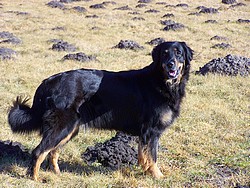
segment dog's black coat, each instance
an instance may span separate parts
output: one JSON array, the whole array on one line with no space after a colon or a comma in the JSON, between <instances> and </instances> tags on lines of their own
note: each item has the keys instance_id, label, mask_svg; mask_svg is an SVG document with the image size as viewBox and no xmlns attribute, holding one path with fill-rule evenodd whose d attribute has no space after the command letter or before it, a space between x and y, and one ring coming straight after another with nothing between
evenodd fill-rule
<instances>
[{"instance_id":1,"label":"dog's black coat","mask_svg":"<svg viewBox=\"0 0 250 188\"><path fill-rule=\"evenodd\" d=\"M53 150L62 145L60 142L70 134L73 133L67 141L78 133L79 125L84 125L90 127L105 129L112 129L122 131L140 137L140 142L143 147L148 147L150 157L156 162L157 154L157 146L159 138L167 126L169 126L179 114L180 104L182 99L185 94L185 86L189 77L190 61L192 60L193 52L184 42L166 42L155 47L152 53L153 63L143 69L117 72L112 72L101 70L89 70L85 69L73 70L54 75L44 80L37 90L34 97L33 104L31 108L26 104L27 100L23 100L18 97L9 113L8 120L13 132L27 132L39 130L43 138L40 144L33 152L34 166L37 159L42 152ZM175 61L183 65L182 69L172 62L176 62ZM172 71L172 75L168 72Z\"/></svg>"}]
</instances>

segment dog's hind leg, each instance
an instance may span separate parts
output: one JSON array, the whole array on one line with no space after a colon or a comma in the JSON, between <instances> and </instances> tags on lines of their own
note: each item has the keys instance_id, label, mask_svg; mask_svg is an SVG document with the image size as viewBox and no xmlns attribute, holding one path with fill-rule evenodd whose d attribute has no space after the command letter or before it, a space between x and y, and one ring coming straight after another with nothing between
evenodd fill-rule
<instances>
[{"instance_id":1,"label":"dog's hind leg","mask_svg":"<svg viewBox=\"0 0 250 188\"><path fill-rule=\"evenodd\" d=\"M158 178L162 178L163 176L163 175L157 165L157 153L158 147L159 135L156 135L156 133L148 133L147 131L147 133L141 136L139 141L138 150L138 162L142 167L145 172L149 172L153 177Z\"/></svg>"},{"instance_id":2,"label":"dog's hind leg","mask_svg":"<svg viewBox=\"0 0 250 188\"><path fill-rule=\"evenodd\" d=\"M36 180L38 179L38 174L40 167L46 156L50 153L50 157L52 160L52 165L56 173L60 173L60 170L58 164L58 160L59 154L57 153L57 149L61 147L65 144L73 137L78 133L79 129L78 121L77 117L74 113L65 111L60 111L60 113L57 112L59 111L50 111L43 117L45 118L44 123L44 128L43 137L41 143L36 147L32 153L33 155L32 160L33 160L32 164L31 173L33 179Z\"/></svg>"},{"instance_id":3,"label":"dog's hind leg","mask_svg":"<svg viewBox=\"0 0 250 188\"><path fill-rule=\"evenodd\" d=\"M58 163L59 153L57 149L52 150L49 154L49 159L50 165L53 170L56 174L60 174L60 169Z\"/></svg>"}]
</instances>

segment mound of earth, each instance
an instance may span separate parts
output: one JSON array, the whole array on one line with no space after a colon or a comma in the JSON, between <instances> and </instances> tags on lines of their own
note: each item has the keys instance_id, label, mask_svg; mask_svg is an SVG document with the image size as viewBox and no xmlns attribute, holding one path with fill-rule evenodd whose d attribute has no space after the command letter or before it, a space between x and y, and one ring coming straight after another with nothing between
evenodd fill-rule
<instances>
[{"instance_id":1,"label":"mound of earth","mask_svg":"<svg viewBox=\"0 0 250 188\"><path fill-rule=\"evenodd\" d=\"M4 32L0 32L0 38L4 39L5 40L0 41L0 43L5 43L18 44L22 43L22 41L11 33L10 32L2 31Z\"/></svg>"},{"instance_id":2,"label":"mound of earth","mask_svg":"<svg viewBox=\"0 0 250 188\"><path fill-rule=\"evenodd\" d=\"M213 14L220 12L217 10L219 9L213 8L209 7L211 8L204 7L200 7L200 12L199 13Z\"/></svg>"},{"instance_id":3,"label":"mound of earth","mask_svg":"<svg viewBox=\"0 0 250 188\"><path fill-rule=\"evenodd\" d=\"M176 21L170 20L163 20L165 21L160 21L161 24L166 26L162 29L165 31L174 30L174 31L179 30L184 28L186 27L182 24L174 22Z\"/></svg>"},{"instance_id":4,"label":"mound of earth","mask_svg":"<svg viewBox=\"0 0 250 188\"><path fill-rule=\"evenodd\" d=\"M211 47L211 48L215 48L218 49L216 48L225 49L233 47L229 44L227 43L226 43L218 43L220 44L216 44Z\"/></svg>"},{"instance_id":5,"label":"mound of earth","mask_svg":"<svg viewBox=\"0 0 250 188\"><path fill-rule=\"evenodd\" d=\"M158 13L161 12L155 9L150 9L144 12L147 13Z\"/></svg>"},{"instance_id":6,"label":"mound of earth","mask_svg":"<svg viewBox=\"0 0 250 188\"><path fill-rule=\"evenodd\" d=\"M238 18L237 23L250 23L250 20L246 19L239 19Z\"/></svg>"},{"instance_id":7,"label":"mound of earth","mask_svg":"<svg viewBox=\"0 0 250 188\"><path fill-rule=\"evenodd\" d=\"M165 21L161 21L159 22L163 25L169 25L177 23L176 22L172 20L163 20Z\"/></svg>"},{"instance_id":8,"label":"mound of earth","mask_svg":"<svg viewBox=\"0 0 250 188\"><path fill-rule=\"evenodd\" d=\"M164 17L161 18L167 18L174 17L174 14L170 13L168 13L162 16Z\"/></svg>"},{"instance_id":9,"label":"mound of earth","mask_svg":"<svg viewBox=\"0 0 250 188\"><path fill-rule=\"evenodd\" d=\"M76 47L74 45L70 44L67 42L62 41L58 41L58 42L52 45L52 50L59 51L72 51L72 52L76 51Z\"/></svg>"},{"instance_id":10,"label":"mound of earth","mask_svg":"<svg viewBox=\"0 0 250 188\"><path fill-rule=\"evenodd\" d=\"M74 10L80 13L83 13L88 11L83 7L79 6L78 6L76 6L72 8Z\"/></svg>"},{"instance_id":11,"label":"mound of earth","mask_svg":"<svg viewBox=\"0 0 250 188\"><path fill-rule=\"evenodd\" d=\"M90 6L89 8L96 9L105 9L105 7L103 3L99 4L95 4Z\"/></svg>"},{"instance_id":12,"label":"mound of earth","mask_svg":"<svg viewBox=\"0 0 250 188\"><path fill-rule=\"evenodd\" d=\"M229 8L234 8L244 6L246 6L246 4L242 3L237 3L235 4L230 6Z\"/></svg>"},{"instance_id":13,"label":"mound of earth","mask_svg":"<svg viewBox=\"0 0 250 188\"><path fill-rule=\"evenodd\" d=\"M5 39L14 37L15 36L11 33L7 31L2 31L4 32L0 32L0 38L1 38Z\"/></svg>"},{"instance_id":14,"label":"mound of earth","mask_svg":"<svg viewBox=\"0 0 250 188\"><path fill-rule=\"evenodd\" d=\"M6 141L0 141L0 158L4 157L2 156L7 156L13 158L22 160L26 160L30 158L31 158L31 156L28 152L28 151L22 144L18 142L13 142L8 140Z\"/></svg>"},{"instance_id":15,"label":"mound of earth","mask_svg":"<svg viewBox=\"0 0 250 188\"><path fill-rule=\"evenodd\" d=\"M166 42L164 38L156 38L148 42L147 43L147 44L154 45L155 45L155 46L160 44L164 42Z\"/></svg>"},{"instance_id":16,"label":"mound of earth","mask_svg":"<svg viewBox=\"0 0 250 188\"><path fill-rule=\"evenodd\" d=\"M91 60L96 60L96 57L92 56L93 55L88 56L85 54L81 52L74 54L68 54L63 57L63 60L74 60L82 62L93 61Z\"/></svg>"},{"instance_id":17,"label":"mound of earth","mask_svg":"<svg viewBox=\"0 0 250 188\"><path fill-rule=\"evenodd\" d=\"M113 169L117 169L122 166L125 165L136 165L137 163L137 154L138 156L137 150L132 146L137 142L135 137L129 136L121 132L118 132L114 137L109 140L108 140L103 143L98 143L94 146L91 146L87 148L85 152L82 154L82 158L86 161L87 164L91 164L95 162L101 163L103 166L110 167Z\"/></svg>"},{"instance_id":18,"label":"mound of earth","mask_svg":"<svg viewBox=\"0 0 250 188\"><path fill-rule=\"evenodd\" d=\"M215 20L206 20L205 23L219 23Z\"/></svg>"},{"instance_id":19,"label":"mound of earth","mask_svg":"<svg viewBox=\"0 0 250 188\"><path fill-rule=\"evenodd\" d=\"M139 45L137 42L130 40L121 40L117 45L112 48L116 48L123 49L140 50L145 48L144 47Z\"/></svg>"},{"instance_id":20,"label":"mound of earth","mask_svg":"<svg viewBox=\"0 0 250 188\"><path fill-rule=\"evenodd\" d=\"M138 6L137 4L135 8L140 8L147 7L147 5L145 4L138 4Z\"/></svg>"},{"instance_id":21,"label":"mound of earth","mask_svg":"<svg viewBox=\"0 0 250 188\"><path fill-rule=\"evenodd\" d=\"M65 9L65 5L63 3L56 1L50 1L50 2L46 4L48 6L52 8L54 8Z\"/></svg>"},{"instance_id":22,"label":"mound of earth","mask_svg":"<svg viewBox=\"0 0 250 188\"><path fill-rule=\"evenodd\" d=\"M216 35L213 37L209 39L212 40L220 40L218 41L224 40L228 40L228 38L221 36Z\"/></svg>"},{"instance_id":23,"label":"mound of earth","mask_svg":"<svg viewBox=\"0 0 250 188\"><path fill-rule=\"evenodd\" d=\"M172 30L175 31L180 30L186 27L182 24L180 23L172 23L174 24L165 25L167 26L163 28L164 31L168 31Z\"/></svg>"},{"instance_id":24,"label":"mound of earth","mask_svg":"<svg viewBox=\"0 0 250 188\"><path fill-rule=\"evenodd\" d=\"M131 8L127 5L125 6L120 7L113 9L116 10L132 10L132 8Z\"/></svg>"},{"instance_id":25,"label":"mound of earth","mask_svg":"<svg viewBox=\"0 0 250 188\"><path fill-rule=\"evenodd\" d=\"M13 49L1 47L0 50L0 60L7 60L14 59L14 58L16 55L17 54L16 51L12 50Z\"/></svg>"},{"instance_id":26,"label":"mound of earth","mask_svg":"<svg viewBox=\"0 0 250 188\"><path fill-rule=\"evenodd\" d=\"M137 21L144 21L146 20L142 17L133 17L132 20Z\"/></svg>"},{"instance_id":27,"label":"mound of earth","mask_svg":"<svg viewBox=\"0 0 250 188\"><path fill-rule=\"evenodd\" d=\"M151 3L153 1L151 0L139 0L138 3Z\"/></svg>"},{"instance_id":28,"label":"mound of earth","mask_svg":"<svg viewBox=\"0 0 250 188\"><path fill-rule=\"evenodd\" d=\"M176 7L180 7L187 8L189 7L189 5L184 3L179 3L181 4L177 4Z\"/></svg>"},{"instance_id":29,"label":"mound of earth","mask_svg":"<svg viewBox=\"0 0 250 188\"><path fill-rule=\"evenodd\" d=\"M214 73L222 75L237 76L237 75L244 76L249 76L250 72L250 58L239 56L229 54L223 58L220 58L214 59L209 62L202 67L195 73L198 74L205 75L209 73Z\"/></svg>"},{"instance_id":30,"label":"mound of earth","mask_svg":"<svg viewBox=\"0 0 250 188\"><path fill-rule=\"evenodd\" d=\"M222 3L227 4L233 4L238 2L235 0L222 0Z\"/></svg>"}]
</instances>

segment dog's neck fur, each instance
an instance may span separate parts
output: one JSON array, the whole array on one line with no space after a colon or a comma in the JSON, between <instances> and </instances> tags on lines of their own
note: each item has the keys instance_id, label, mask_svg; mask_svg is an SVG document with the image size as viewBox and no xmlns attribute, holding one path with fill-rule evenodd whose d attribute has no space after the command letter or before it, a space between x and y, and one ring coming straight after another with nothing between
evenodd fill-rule
<instances>
[{"instance_id":1,"label":"dog's neck fur","mask_svg":"<svg viewBox=\"0 0 250 188\"><path fill-rule=\"evenodd\" d=\"M185 90L186 84L189 78L189 73L190 67L189 65L185 65L181 78L179 78L171 80L166 79L166 78L162 70L161 66L158 66L157 63L154 62L148 66L154 67L152 68L154 69L150 69L154 75L159 75L155 78L157 78L156 82L158 83L158 88L156 88L161 95L165 98L166 98L167 102L172 110L175 112L176 112L177 117L179 114L179 107L185 94Z\"/></svg>"}]
</instances>

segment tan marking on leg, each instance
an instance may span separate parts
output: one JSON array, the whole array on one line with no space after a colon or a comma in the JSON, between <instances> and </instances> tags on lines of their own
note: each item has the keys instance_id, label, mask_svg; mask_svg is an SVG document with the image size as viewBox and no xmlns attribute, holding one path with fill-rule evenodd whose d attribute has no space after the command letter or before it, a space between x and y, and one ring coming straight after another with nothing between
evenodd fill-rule
<instances>
[{"instance_id":1,"label":"tan marking on leg","mask_svg":"<svg viewBox=\"0 0 250 188\"><path fill-rule=\"evenodd\" d=\"M141 143L139 143L138 148L138 161L139 165L141 165L144 171L149 173L154 177L158 179L163 177L163 175L158 167L156 162L154 162L154 161L150 153L149 154L149 150L148 146L144 147L141 146Z\"/></svg>"},{"instance_id":2,"label":"tan marking on leg","mask_svg":"<svg viewBox=\"0 0 250 188\"><path fill-rule=\"evenodd\" d=\"M164 177L164 176L161 172L157 165L157 163L153 162L147 171L148 172L154 177L158 179Z\"/></svg>"},{"instance_id":3,"label":"tan marking on leg","mask_svg":"<svg viewBox=\"0 0 250 188\"><path fill-rule=\"evenodd\" d=\"M57 174L60 174L60 169L58 163L59 154L57 150L52 150L50 153L50 157L49 161L52 167L53 167L53 171Z\"/></svg>"},{"instance_id":4,"label":"tan marking on leg","mask_svg":"<svg viewBox=\"0 0 250 188\"><path fill-rule=\"evenodd\" d=\"M33 173L32 177L36 182L38 179L38 173L40 169L40 167L42 163L50 151L45 151L47 152L44 152L38 156L38 157L34 166L33 170L32 174Z\"/></svg>"},{"instance_id":5,"label":"tan marking on leg","mask_svg":"<svg viewBox=\"0 0 250 188\"><path fill-rule=\"evenodd\" d=\"M75 132L76 131L78 130L78 126L77 126L66 136L68 137L66 137L62 140L61 140L57 146L54 148L57 148L64 145L70 140L72 136Z\"/></svg>"}]
</instances>

